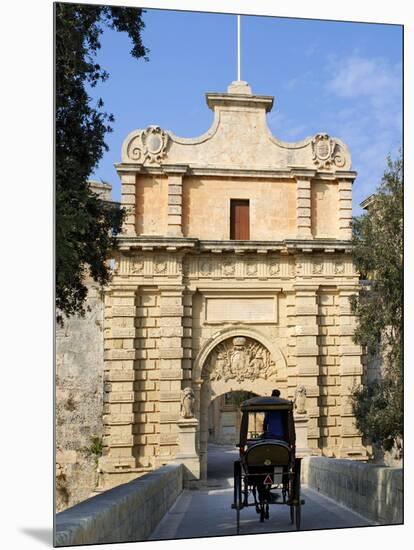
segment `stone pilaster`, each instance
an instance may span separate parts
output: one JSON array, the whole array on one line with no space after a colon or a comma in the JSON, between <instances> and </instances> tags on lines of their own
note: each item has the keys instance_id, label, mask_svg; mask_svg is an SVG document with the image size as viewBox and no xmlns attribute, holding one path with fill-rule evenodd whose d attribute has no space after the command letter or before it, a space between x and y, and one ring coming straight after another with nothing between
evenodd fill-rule
<instances>
[{"instance_id":1,"label":"stone pilaster","mask_svg":"<svg viewBox=\"0 0 414 550\"><path fill-rule=\"evenodd\" d=\"M162 286L160 290L160 316L159 320L160 332L159 348L160 364L160 452L159 461L161 465L173 460L176 453L178 443L177 424L180 413L182 379L183 341L183 316L184 312L183 301L183 286Z\"/></svg>"},{"instance_id":2,"label":"stone pilaster","mask_svg":"<svg viewBox=\"0 0 414 550\"><path fill-rule=\"evenodd\" d=\"M295 301L296 343L295 351L296 363L296 387L303 386L306 388L306 410L309 417L308 432L308 445L313 454L318 452L320 432L318 424L319 410L318 406L319 388L319 370L318 357L319 353L318 340L318 323L317 316L318 312L317 297L318 286L307 285L300 283L294 284L295 290Z\"/></svg>"},{"instance_id":3,"label":"stone pilaster","mask_svg":"<svg viewBox=\"0 0 414 550\"><path fill-rule=\"evenodd\" d=\"M363 369L361 359L361 347L353 342L353 335L355 323L355 319L351 312L349 297L358 292L358 287L352 286L339 288L338 305L338 313L340 338L339 339L340 344L338 348L340 367L340 401L341 423L341 442L339 452L339 458L365 459L366 452L362 445L361 438L355 425L355 420L353 416L350 395L354 386L360 384Z\"/></svg>"},{"instance_id":4,"label":"stone pilaster","mask_svg":"<svg viewBox=\"0 0 414 550\"><path fill-rule=\"evenodd\" d=\"M297 225L297 238L304 239L312 238L311 225L311 176L306 176L298 174L296 175L297 195L296 203Z\"/></svg>"},{"instance_id":5,"label":"stone pilaster","mask_svg":"<svg viewBox=\"0 0 414 550\"><path fill-rule=\"evenodd\" d=\"M183 237L182 228L182 191L183 175L186 171L186 167L180 166L167 166L164 170L168 177L168 202L167 225L167 235L177 237Z\"/></svg>"},{"instance_id":6,"label":"stone pilaster","mask_svg":"<svg viewBox=\"0 0 414 550\"><path fill-rule=\"evenodd\" d=\"M104 422L105 426L104 447L104 455L101 461L101 467L104 473L124 474L136 467L136 460L134 450L134 408L135 396L134 389L135 377L134 362L136 354L135 347L135 341L136 331L135 322L137 307L137 287L129 286L121 289L116 288L106 295L106 323L104 331L105 365ZM117 480L109 483L116 485L126 480L117 476Z\"/></svg>"},{"instance_id":7,"label":"stone pilaster","mask_svg":"<svg viewBox=\"0 0 414 550\"><path fill-rule=\"evenodd\" d=\"M136 236L136 173L126 172L120 172L122 186L121 189L121 204L126 210L126 215L123 227L123 234L126 236Z\"/></svg>"},{"instance_id":8,"label":"stone pilaster","mask_svg":"<svg viewBox=\"0 0 414 550\"><path fill-rule=\"evenodd\" d=\"M346 240L352 238L352 230L351 226L352 216L352 180L346 179L338 179L338 196L339 232L339 238Z\"/></svg>"}]
</instances>

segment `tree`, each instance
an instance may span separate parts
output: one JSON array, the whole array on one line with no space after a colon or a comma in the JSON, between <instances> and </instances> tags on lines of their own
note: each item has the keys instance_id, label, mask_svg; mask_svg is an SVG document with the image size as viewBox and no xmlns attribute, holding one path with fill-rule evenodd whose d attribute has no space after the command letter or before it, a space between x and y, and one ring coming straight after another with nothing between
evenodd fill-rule
<instances>
[{"instance_id":1,"label":"tree","mask_svg":"<svg viewBox=\"0 0 414 550\"><path fill-rule=\"evenodd\" d=\"M380 356L382 363L381 376L375 381L353 391L353 408L358 428L364 437L388 451L402 435L403 429L403 242L403 193L402 162L401 153L394 162L389 156L381 183L365 214L353 220L353 255L356 268L367 283L362 288L358 296L353 296L351 300L352 311L357 315L357 326L354 338L356 343L365 346L368 356Z\"/></svg>"},{"instance_id":2,"label":"tree","mask_svg":"<svg viewBox=\"0 0 414 550\"><path fill-rule=\"evenodd\" d=\"M125 211L101 200L89 189L88 179L106 150L105 135L112 130L113 115L104 112L102 98L94 106L87 92L87 86L95 87L97 83L105 81L109 75L96 61L96 54L100 47L100 36L105 26L128 33L133 45L131 52L133 57L147 59L148 50L142 45L141 32L144 27L141 10L136 8L57 3L55 9L56 120L55 124L56 196L56 305L58 310L57 319L62 324L64 315L85 314L85 302L87 291L84 281L87 274L102 285L110 281L110 270L107 264L108 251L115 245L115 236L120 232Z\"/></svg>"}]
</instances>

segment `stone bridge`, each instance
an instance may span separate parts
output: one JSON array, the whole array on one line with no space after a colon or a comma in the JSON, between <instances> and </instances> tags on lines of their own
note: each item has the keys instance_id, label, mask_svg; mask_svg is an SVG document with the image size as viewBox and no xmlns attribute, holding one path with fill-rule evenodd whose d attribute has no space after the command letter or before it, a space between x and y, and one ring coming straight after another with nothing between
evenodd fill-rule
<instances>
[{"instance_id":1,"label":"stone bridge","mask_svg":"<svg viewBox=\"0 0 414 550\"><path fill-rule=\"evenodd\" d=\"M222 446L210 445L207 480L197 488L184 489L185 467L182 463L171 463L128 483L104 492L56 515L55 546L117 542L190 538L236 534L235 512L231 508L233 493L232 469L237 453L233 446ZM320 457L306 457L303 462L302 477L302 493L305 503L302 513L302 530L308 530L396 524L402 524L403 491L402 486L402 469L377 466L354 461ZM270 519L260 523L253 507L242 511L240 534L269 533L295 530L295 526L290 524L288 507L272 506L270 510Z\"/></svg>"}]
</instances>

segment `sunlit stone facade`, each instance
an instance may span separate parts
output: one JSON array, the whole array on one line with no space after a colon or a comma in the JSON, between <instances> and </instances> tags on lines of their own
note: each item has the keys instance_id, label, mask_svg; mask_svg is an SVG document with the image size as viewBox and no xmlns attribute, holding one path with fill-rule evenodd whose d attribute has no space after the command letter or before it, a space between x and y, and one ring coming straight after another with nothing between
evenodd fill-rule
<instances>
[{"instance_id":1,"label":"sunlit stone facade","mask_svg":"<svg viewBox=\"0 0 414 550\"><path fill-rule=\"evenodd\" d=\"M277 386L283 397L293 399L299 387L305 397L295 417L307 439L302 451L318 455L363 459L366 454L354 424L349 397L352 386L361 382L361 349L352 342L354 323L348 299L359 288L350 253L352 184L355 178L348 149L341 140L321 133L292 144L280 141L269 130L265 116L273 107L273 97L254 95L246 82L233 82L226 93L207 93L207 105L215 112L212 127L198 138L181 138L155 125L130 133L122 146L122 160L116 167L122 182L122 204L128 210L124 231L119 241L114 277L105 299L105 456L101 459L102 483L106 486L116 485L170 461L184 460L195 478L206 476L209 403L218 396L237 389L267 395ZM195 399L188 417L183 417L183 388L191 388ZM244 239L236 237L241 225Z\"/></svg>"}]
</instances>

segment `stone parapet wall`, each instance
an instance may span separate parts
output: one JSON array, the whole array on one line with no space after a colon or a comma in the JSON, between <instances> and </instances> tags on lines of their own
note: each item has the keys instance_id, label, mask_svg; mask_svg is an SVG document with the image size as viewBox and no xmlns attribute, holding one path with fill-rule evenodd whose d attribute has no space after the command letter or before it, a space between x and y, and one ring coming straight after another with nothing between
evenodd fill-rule
<instances>
[{"instance_id":1,"label":"stone parapet wall","mask_svg":"<svg viewBox=\"0 0 414 550\"><path fill-rule=\"evenodd\" d=\"M56 515L55 532L55 546L63 546L140 541L146 540L183 490L183 465L171 463L151 473L102 493Z\"/></svg>"},{"instance_id":2,"label":"stone parapet wall","mask_svg":"<svg viewBox=\"0 0 414 550\"><path fill-rule=\"evenodd\" d=\"M302 477L305 484L369 519L379 524L403 524L403 472L401 468L391 468L368 464L357 461L345 460L321 457L307 457L303 459L302 472Z\"/></svg>"}]
</instances>

